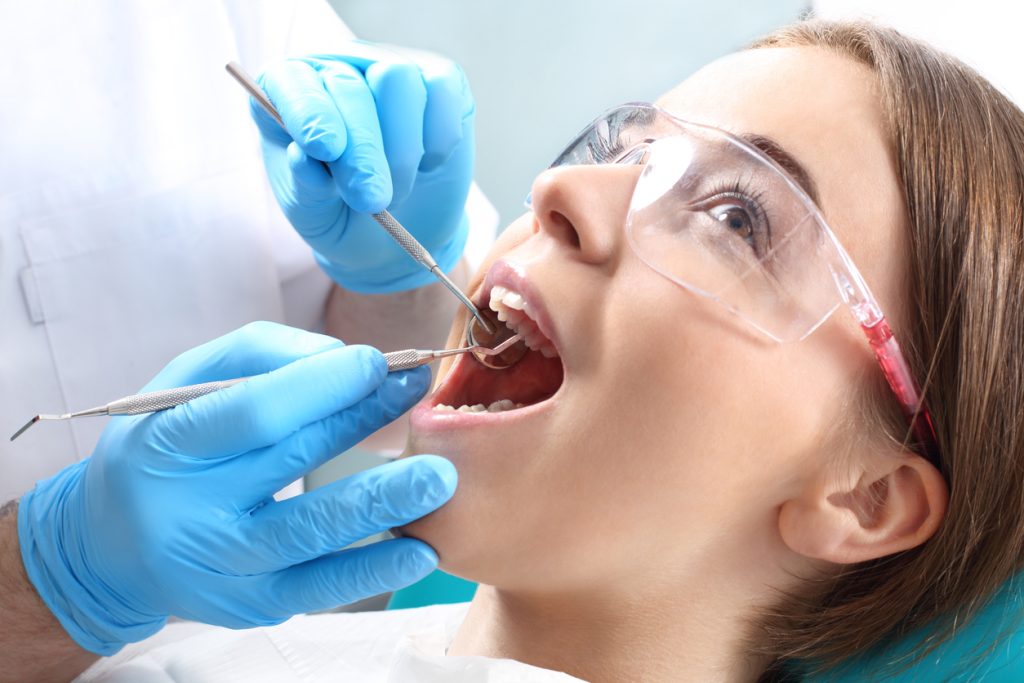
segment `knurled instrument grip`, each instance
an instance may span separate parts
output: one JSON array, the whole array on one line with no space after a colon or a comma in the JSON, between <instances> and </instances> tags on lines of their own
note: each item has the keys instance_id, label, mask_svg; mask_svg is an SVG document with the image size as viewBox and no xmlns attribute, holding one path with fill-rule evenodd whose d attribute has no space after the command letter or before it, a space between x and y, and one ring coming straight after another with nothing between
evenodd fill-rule
<instances>
[{"instance_id":1,"label":"knurled instrument grip","mask_svg":"<svg viewBox=\"0 0 1024 683\"><path fill-rule=\"evenodd\" d=\"M136 415L164 410L243 382L249 378L238 378L224 381L216 381L176 388L128 396L113 402L107 405L107 415Z\"/></svg>"},{"instance_id":2,"label":"knurled instrument grip","mask_svg":"<svg viewBox=\"0 0 1024 683\"><path fill-rule=\"evenodd\" d=\"M249 376L230 380L216 381L176 388L128 396L108 404L107 409L109 415L136 415L164 410L248 380ZM429 352L407 349L383 354L388 366L389 372L411 369L429 363L433 358Z\"/></svg>"}]
</instances>

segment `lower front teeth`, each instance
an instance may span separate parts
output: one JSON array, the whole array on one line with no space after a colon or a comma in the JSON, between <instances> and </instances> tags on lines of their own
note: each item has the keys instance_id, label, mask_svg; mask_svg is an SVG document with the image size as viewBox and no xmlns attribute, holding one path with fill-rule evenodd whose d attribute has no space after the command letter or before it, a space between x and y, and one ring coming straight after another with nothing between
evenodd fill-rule
<instances>
[{"instance_id":1,"label":"lower front teeth","mask_svg":"<svg viewBox=\"0 0 1024 683\"><path fill-rule=\"evenodd\" d=\"M494 402L487 406L483 404L467 405L462 405L457 408L444 404L437 404L432 410L440 412L448 411L459 412L470 412L474 413L479 412L502 412L515 409L522 408L523 404L514 402L508 399L504 399Z\"/></svg>"}]
</instances>

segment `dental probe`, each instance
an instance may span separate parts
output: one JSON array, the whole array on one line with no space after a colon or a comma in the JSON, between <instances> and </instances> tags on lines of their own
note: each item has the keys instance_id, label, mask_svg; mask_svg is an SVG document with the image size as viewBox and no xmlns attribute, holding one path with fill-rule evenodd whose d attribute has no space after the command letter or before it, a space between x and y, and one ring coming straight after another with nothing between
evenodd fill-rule
<instances>
[{"instance_id":1,"label":"dental probe","mask_svg":"<svg viewBox=\"0 0 1024 683\"><path fill-rule=\"evenodd\" d=\"M127 396L104 405L72 413L60 414L42 414L35 416L9 438L12 442L33 425L42 420L63 420L80 417L126 415L136 415L161 411L246 381L251 377L210 382ZM515 335L494 348L471 346L454 349L428 350L406 349L383 354L387 362L388 372L407 370L428 364L435 359L465 353L478 353L489 356L500 354L521 339L521 335Z\"/></svg>"},{"instance_id":2,"label":"dental probe","mask_svg":"<svg viewBox=\"0 0 1024 683\"><path fill-rule=\"evenodd\" d=\"M464 292L444 273L426 249L386 210L371 215L377 223L390 235L399 246L417 262L433 274L470 312L481 324L488 333L495 332L490 323L486 320ZM235 62L229 62L225 67L229 73L281 127L285 127L282 119L275 107L258 84Z\"/></svg>"}]
</instances>

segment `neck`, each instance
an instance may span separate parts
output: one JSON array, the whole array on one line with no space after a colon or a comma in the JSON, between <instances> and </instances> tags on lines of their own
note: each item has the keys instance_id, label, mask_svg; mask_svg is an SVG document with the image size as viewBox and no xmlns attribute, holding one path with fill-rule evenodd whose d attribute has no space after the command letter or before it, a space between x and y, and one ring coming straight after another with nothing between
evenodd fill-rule
<instances>
[{"instance_id":1,"label":"neck","mask_svg":"<svg viewBox=\"0 0 1024 683\"><path fill-rule=\"evenodd\" d=\"M620 594L605 590L558 595L530 595L481 585L448 653L452 655L472 655L513 659L539 667L561 671L593 683L630 680L659 681L715 681L733 683L756 681L769 662L748 657L744 650L749 641L745 620L754 595L739 596L734 583L727 592L706 582L693 583L692 590L630 590Z\"/></svg>"}]
</instances>

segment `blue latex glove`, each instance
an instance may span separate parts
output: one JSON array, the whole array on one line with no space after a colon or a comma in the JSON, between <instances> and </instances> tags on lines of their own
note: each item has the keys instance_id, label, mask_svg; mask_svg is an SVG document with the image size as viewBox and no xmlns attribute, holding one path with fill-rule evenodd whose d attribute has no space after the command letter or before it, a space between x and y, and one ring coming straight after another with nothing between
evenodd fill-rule
<instances>
[{"instance_id":1,"label":"blue latex glove","mask_svg":"<svg viewBox=\"0 0 1024 683\"><path fill-rule=\"evenodd\" d=\"M410 584L434 570L438 559L430 546L405 537L340 552L347 544L423 516L450 499L457 481L453 464L437 456L420 456L381 466L283 502L273 501L273 493L405 412L426 390L430 376L426 369L388 375L382 354L368 346L345 346L335 339L267 323L253 324L175 358L147 387L147 391L250 375L259 375L243 383L156 414L112 418L91 457L68 467L23 496L18 513L19 540L26 572L44 601L79 646L104 656L160 630L169 615L236 628L278 623L297 613L328 608Z\"/></svg>"},{"instance_id":2,"label":"blue latex glove","mask_svg":"<svg viewBox=\"0 0 1024 683\"><path fill-rule=\"evenodd\" d=\"M400 249L370 215L386 208L424 245L444 271L450 271L461 256L469 230L464 208L473 173L475 104L462 71L454 62L421 52L408 56L380 46L352 41L341 54L290 59L271 67L257 79L283 119L285 131L253 101L251 110L261 132L264 159L273 191L288 220L312 247L322 268L343 288L362 293L385 293L415 288L433 282L435 278Z\"/></svg>"}]
</instances>

